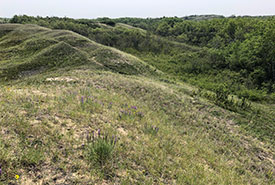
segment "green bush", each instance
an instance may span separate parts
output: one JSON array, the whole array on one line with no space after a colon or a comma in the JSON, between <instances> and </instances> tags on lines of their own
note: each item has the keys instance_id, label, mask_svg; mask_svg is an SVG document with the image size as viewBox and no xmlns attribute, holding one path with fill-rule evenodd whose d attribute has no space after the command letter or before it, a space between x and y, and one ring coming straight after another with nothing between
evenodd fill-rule
<instances>
[{"instance_id":1,"label":"green bush","mask_svg":"<svg viewBox=\"0 0 275 185\"><path fill-rule=\"evenodd\" d=\"M238 95L239 97L248 99L252 101L261 101L266 99L267 97L267 96L266 92L257 90L253 90L245 89L243 90L239 92L238 91Z\"/></svg>"},{"instance_id":2,"label":"green bush","mask_svg":"<svg viewBox=\"0 0 275 185\"><path fill-rule=\"evenodd\" d=\"M275 93L272 93L270 96L271 101L275 101Z\"/></svg>"},{"instance_id":3,"label":"green bush","mask_svg":"<svg viewBox=\"0 0 275 185\"><path fill-rule=\"evenodd\" d=\"M112 19L105 17L103 18L98 18L97 20L101 23L106 24L110 26L115 26L116 24Z\"/></svg>"},{"instance_id":4,"label":"green bush","mask_svg":"<svg viewBox=\"0 0 275 185\"><path fill-rule=\"evenodd\" d=\"M228 97L230 93L228 89L226 84L219 84L214 90L216 94L215 100L217 103L226 104L228 103Z\"/></svg>"}]
</instances>

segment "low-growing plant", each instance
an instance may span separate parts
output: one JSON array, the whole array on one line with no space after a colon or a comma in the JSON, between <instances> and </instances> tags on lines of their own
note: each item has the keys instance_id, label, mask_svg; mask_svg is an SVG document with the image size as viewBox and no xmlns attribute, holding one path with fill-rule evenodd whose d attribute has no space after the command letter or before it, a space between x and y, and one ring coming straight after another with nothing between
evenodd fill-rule
<instances>
[{"instance_id":1,"label":"low-growing plant","mask_svg":"<svg viewBox=\"0 0 275 185\"><path fill-rule=\"evenodd\" d=\"M108 106L108 109L111 109L113 105L113 103L111 101Z\"/></svg>"},{"instance_id":2,"label":"low-growing plant","mask_svg":"<svg viewBox=\"0 0 275 185\"><path fill-rule=\"evenodd\" d=\"M106 134L104 137L104 134L99 130L96 132L92 132L92 134L89 134L88 132L87 139L87 157L90 162L98 164L102 166L112 159L113 153L114 155L114 151L117 141L117 137L113 136L111 137Z\"/></svg>"},{"instance_id":3,"label":"low-growing plant","mask_svg":"<svg viewBox=\"0 0 275 185\"><path fill-rule=\"evenodd\" d=\"M139 118L140 119L144 117L144 116L143 112L137 110L139 109L135 106L128 106L127 104L123 104L122 106L124 109L125 110L121 110L119 116L120 119L123 120L128 119L132 119Z\"/></svg>"},{"instance_id":4,"label":"low-growing plant","mask_svg":"<svg viewBox=\"0 0 275 185\"><path fill-rule=\"evenodd\" d=\"M240 107L245 110L251 108L251 103L249 102L248 101L245 97L242 97L239 104Z\"/></svg>"},{"instance_id":5,"label":"low-growing plant","mask_svg":"<svg viewBox=\"0 0 275 185\"><path fill-rule=\"evenodd\" d=\"M21 159L21 163L22 165L27 167L30 166L36 166L41 163L44 159L44 155L42 150L41 149L29 148L26 151L25 150Z\"/></svg>"},{"instance_id":6,"label":"low-growing plant","mask_svg":"<svg viewBox=\"0 0 275 185\"><path fill-rule=\"evenodd\" d=\"M92 113L95 112L100 112L104 105L105 104L101 101L97 99L95 98L97 97L89 97L91 96L87 97L81 96L80 101L80 106L83 111L88 111Z\"/></svg>"},{"instance_id":7,"label":"low-growing plant","mask_svg":"<svg viewBox=\"0 0 275 185\"><path fill-rule=\"evenodd\" d=\"M154 135L154 136L158 134L159 128L160 127L154 126L149 126L146 124L145 123L144 132L144 133Z\"/></svg>"}]
</instances>

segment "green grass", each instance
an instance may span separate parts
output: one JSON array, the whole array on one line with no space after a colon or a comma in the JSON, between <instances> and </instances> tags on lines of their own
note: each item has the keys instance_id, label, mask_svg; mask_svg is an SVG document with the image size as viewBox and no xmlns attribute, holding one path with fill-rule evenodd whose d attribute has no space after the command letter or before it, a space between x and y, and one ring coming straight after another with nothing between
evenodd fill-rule
<instances>
[{"instance_id":1,"label":"green grass","mask_svg":"<svg viewBox=\"0 0 275 185\"><path fill-rule=\"evenodd\" d=\"M56 184L197 184L274 184L274 138L271 134L273 126L274 105L253 103L252 108L261 110L258 115L245 111L241 113L223 109L202 96L192 96L196 88L184 83L171 80L164 75L160 77L151 72L151 68L138 59L117 50L97 44L71 32L47 30L34 26L35 37L10 46L16 34L12 35L13 30L0 39L0 47L9 46L7 50L1 50L0 70L5 71L17 68L16 75L27 69L21 66L30 66L40 62L50 64L55 61L61 63L52 67L48 67L42 72L25 75L13 80L8 78L0 82L0 162L2 166L2 173L0 177L0 183L35 184L43 183ZM36 50L25 49L27 40L46 43L50 46ZM87 139L87 133L95 132L99 129L108 139L96 138L93 143L91 139ZM119 62L126 62L129 66L124 67L119 64L112 67L108 63ZM272 121L264 126L259 127L258 123L264 120ZM117 144L113 145L111 139L113 135L118 137ZM24 25L22 35L29 35L24 30L29 25ZM79 56L84 57L80 61L82 65L77 64ZM257 136L256 130L263 132ZM20 175L19 179L15 180L15 175ZM44 42L51 38L53 41ZM36 28L42 30L37 33ZM70 39L66 40L67 34Z\"/></svg>"},{"instance_id":2,"label":"green grass","mask_svg":"<svg viewBox=\"0 0 275 185\"><path fill-rule=\"evenodd\" d=\"M97 168L97 170L101 172L104 176L106 178L112 178L112 174L115 161L116 156L116 152L117 136L112 136L107 133L103 133L100 129L96 132L88 133L87 138L87 142L86 146L84 145L86 148L86 157L89 162L91 166L91 169Z\"/></svg>"}]
</instances>

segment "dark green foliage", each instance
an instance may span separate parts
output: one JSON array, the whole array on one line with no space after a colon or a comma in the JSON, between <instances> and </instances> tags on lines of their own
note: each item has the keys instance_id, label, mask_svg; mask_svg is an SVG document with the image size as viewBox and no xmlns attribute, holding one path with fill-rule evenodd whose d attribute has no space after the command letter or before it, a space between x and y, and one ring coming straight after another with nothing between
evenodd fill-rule
<instances>
[{"instance_id":1,"label":"dark green foliage","mask_svg":"<svg viewBox=\"0 0 275 185\"><path fill-rule=\"evenodd\" d=\"M112 19L105 17L103 18L98 18L97 21L99 21L101 23L111 26L115 26L116 24Z\"/></svg>"},{"instance_id":2,"label":"dark green foliage","mask_svg":"<svg viewBox=\"0 0 275 185\"><path fill-rule=\"evenodd\" d=\"M175 60L175 54L172 55L174 64L175 62L183 70L176 69L172 72L173 65L165 68L171 73L184 75L183 72L191 73L195 74L204 72L206 77L217 69L219 74L223 69L229 69L241 77L242 81L240 83L249 89L259 89L268 92L274 92L275 66L274 62L275 24L274 16L266 17L234 17L226 18L209 16L210 19L198 19L202 21L193 21L202 16L191 16L186 18L168 18L164 17L159 19L134 19L126 18L116 20L128 24L144 28L151 32L176 41L209 48L205 50L205 55L197 57L197 55L191 54L193 56L188 59L186 64L183 63L185 56L181 54L181 56L176 56L177 60ZM167 62L164 63L168 66ZM146 24L146 26L141 24ZM202 68L198 67L203 66Z\"/></svg>"},{"instance_id":3,"label":"dark green foliage","mask_svg":"<svg viewBox=\"0 0 275 185\"><path fill-rule=\"evenodd\" d=\"M83 19L76 20L71 18L47 17L43 18L38 16L39 17L33 17L25 15L21 16L19 16L15 15L10 21L10 23L32 24L36 24L42 26L54 29L59 29L70 30L85 36L89 36L89 30L90 28L94 29L99 27L94 21Z\"/></svg>"},{"instance_id":4,"label":"dark green foliage","mask_svg":"<svg viewBox=\"0 0 275 185\"><path fill-rule=\"evenodd\" d=\"M206 77L211 75L211 78L207 78L213 83L217 83L217 81L226 82L221 80L222 75L216 74L222 74L224 70L230 70L230 76L228 84L236 84L230 89L239 95L242 91L239 86L243 88L258 91L274 92L274 74L275 70L274 57L275 30L274 17L262 17L258 18L248 17L240 17L236 18L216 19L201 21L183 21L178 18L169 18L155 19L153 22L147 19L142 23L146 23L151 27L146 29L152 32L179 42L184 42L192 45L208 47L200 51L191 52L187 53L186 51L165 53L166 55L144 56L144 53L138 55L163 71L179 76L180 75L186 76L186 73L193 74L200 74ZM129 23L134 25L139 26L137 23L133 24L129 18ZM257 98L258 101L266 98ZM249 97L252 101L257 99ZM196 79L196 84L201 83ZM124 23L128 23L124 18ZM212 87L207 89L213 90ZM176 47L170 46L174 49Z\"/></svg>"},{"instance_id":5,"label":"dark green foliage","mask_svg":"<svg viewBox=\"0 0 275 185\"><path fill-rule=\"evenodd\" d=\"M238 96L242 98L233 97L235 96L231 94L231 93L228 86L225 84L219 84L213 87L213 92L210 92L200 88L196 91L194 91L192 95L193 97L200 96L204 97L208 99L217 105L224 108L235 112L239 112L242 113L243 111L247 111L252 110L251 103L248 99L250 98L247 96L240 95Z\"/></svg>"},{"instance_id":6,"label":"dark green foliage","mask_svg":"<svg viewBox=\"0 0 275 185\"><path fill-rule=\"evenodd\" d=\"M219 85L216 87L214 93L215 91L216 96L215 98L216 102L226 103L225 104L228 102L228 97L230 93L228 90L227 86L225 85L227 84L223 84Z\"/></svg>"}]
</instances>

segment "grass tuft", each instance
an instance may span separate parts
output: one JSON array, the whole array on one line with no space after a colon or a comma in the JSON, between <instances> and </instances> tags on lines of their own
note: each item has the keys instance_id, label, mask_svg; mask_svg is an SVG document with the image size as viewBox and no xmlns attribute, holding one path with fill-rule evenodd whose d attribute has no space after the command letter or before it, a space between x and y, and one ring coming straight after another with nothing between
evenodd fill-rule
<instances>
[{"instance_id":1,"label":"grass tuft","mask_svg":"<svg viewBox=\"0 0 275 185\"><path fill-rule=\"evenodd\" d=\"M91 163L92 164L97 164L101 166L103 166L107 163L113 160L112 158L113 158L117 141L117 137L112 136L112 137L103 134L100 129L95 133L93 131L91 135L87 135L87 158Z\"/></svg>"}]
</instances>

